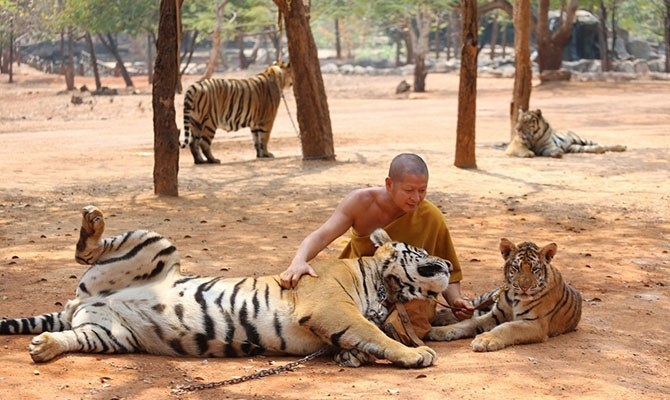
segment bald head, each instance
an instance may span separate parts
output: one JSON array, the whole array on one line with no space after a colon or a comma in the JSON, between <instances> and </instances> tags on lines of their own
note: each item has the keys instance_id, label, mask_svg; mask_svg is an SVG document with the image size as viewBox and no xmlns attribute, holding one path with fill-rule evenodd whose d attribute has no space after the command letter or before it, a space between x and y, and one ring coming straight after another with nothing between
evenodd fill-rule
<instances>
[{"instance_id":1,"label":"bald head","mask_svg":"<svg viewBox=\"0 0 670 400\"><path fill-rule=\"evenodd\" d=\"M415 154L411 153L403 153L396 156L391 162L388 175L391 180L395 182L399 182L408 174L428 177L428 168L422 158Z\"/></svg>"}]
</instances>

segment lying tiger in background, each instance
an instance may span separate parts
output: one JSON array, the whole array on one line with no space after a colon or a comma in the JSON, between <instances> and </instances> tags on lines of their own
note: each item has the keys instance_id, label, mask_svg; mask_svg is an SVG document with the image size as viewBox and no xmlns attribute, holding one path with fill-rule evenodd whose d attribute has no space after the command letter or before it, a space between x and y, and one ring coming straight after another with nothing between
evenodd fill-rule
<instances>
[{"instance_id":1,"label":"lying tiger in background","mask_svg":"<svg viewBox=\"0 0 670 400\"><path fill-rule=\"evenodd\" d=\"M270 158L274 156L266 149L279 106L282 91L293 83L289 63L281 63L269 67L259 74L246 79L203 79L190 86L185 93L183 111L184 140L181 147L185 148L188 144L196 164L221 162L212 155L211 146L216 130L220 128L230 132L246 127L251 128L257 158Z\"/></svg>"},{"instance_id":2,"label":"lying tiger in background","mask_svg":"<svg viewBox=\"0 0 670 400\"><path fill-rule=\"evenodd\" d=\"M503 238L500 243L500 250L505 261L504 266L505 285L479 297L472 302L475 307L488 301L493 301L492 308L487 313L443 327L434 327L428 334L427 340L454 340L469 337L475 337L471 344L473 350L479 352L500 350L511 345L542 342L551 337L572 331L577 327L581 317L582 296L579 292L564 282L559 271L549 263L557 251L557 245L552 243L541 248L530 242L525 242L516 246L508 240Z\"/></svg>"},{"instance_id":3,"label":"lying tiger in background","mask_svg":"<svg viewBox=\"0 0 670 400\"><path fill-rule=\"evenodd\" d=\"M618 145L610 146L600 145L590 140L582 138L573 132L569 131L558 133L543 116L540 109L533 111L524 111L519 109L518 116L514 137L506 149L506 154L510 156L524 157L545 156L560 158L566 153L603 153L608 151L621 152L626 151L626 146Z\"/></svg>"},{"instance_id":4,"label":"lying tiger in background","mask_svg":"<svg viewBox=\"0 0 670 400\"><path fill-rule=\"evenodd\" d=\"M264 354L307 355L329 346L339 349L336 359L341 365L356 367L380 357L402 367L428 367L436 361L436 353L429 347L410 348L386 336L378 327L386 318L393 303L419 299L434 298L448 286L451 269L450 261L428 255L426 251L390 239L384 230L378 228L370 237L378 248L374 256L348 260L332 260L312 263L320 278L304 276L294 290L282 289L278 276L235 278L189 276L181 274L178 252L170 241L154 232L139 230L103 239L104 221L102 212L93 205L83 209L83 220L75 255L78 263L91 265L79 281L75 298L66 304L64 311L39 316L0 321L0 334L41 334L33 338L29 347L30 355L35 362L44 362L67 352L98 353L146 353L175 356L216 357L249 356Z\"/></svg>"}]
</instances>

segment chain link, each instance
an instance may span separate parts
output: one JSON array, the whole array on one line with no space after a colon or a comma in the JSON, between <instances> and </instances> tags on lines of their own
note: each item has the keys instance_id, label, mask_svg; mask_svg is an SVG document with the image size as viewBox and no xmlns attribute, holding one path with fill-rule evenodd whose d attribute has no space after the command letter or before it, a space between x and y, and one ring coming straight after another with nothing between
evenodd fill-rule
<instances>
[{"instance_id":1,"label":"chain link","mask_svg":"<svg viewBox=\"0 0 670 400\"><path fill-rule=\"evenodd\" d=\"M221 381L207 383L187 385L179 385L170 392L174 395L180 395L197 391L242 383L251 380L258 379L269 376L278 374L292 370L298 366L323 355L329 353L331 349L329 347L325 347L298 360L281 366L261 370L255 373L239 377Z\"/></svg>"}]
</instances>

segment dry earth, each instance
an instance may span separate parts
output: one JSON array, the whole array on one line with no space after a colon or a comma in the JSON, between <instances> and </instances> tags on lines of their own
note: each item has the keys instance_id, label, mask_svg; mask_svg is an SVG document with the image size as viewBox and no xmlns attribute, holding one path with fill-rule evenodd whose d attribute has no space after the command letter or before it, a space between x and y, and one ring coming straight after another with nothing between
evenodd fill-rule
<instances>
[{"instance_id":1,"label":"dry earth","mask_svg":"<svg viewBox=\"0 0 670 400\"><path fill-rule=\"evenodd\" d=\"M296 399L398 398L402 399L557 398L658 399L670 397L669 287L670 247L670 114L670 82L639 80L631 82L566 83L533 87L531 107L540 108L553 124L603 143L628 145L628 152L597 155L569 155L562 159L512 159L496 146L507 139L512 80L483 76L478 81L477 120L477 170L463 170L453 167L456 121L458 78L457 74L429 74L427 94L398 99L393 92L401 77L325 76L337 156L337 162L301 161L300 144L283 105L269 146L277 159L256 161L249 131L217 134L214 151L224 162L217 166L194 166L189 153L181 152L178 198L158 198L152 193L153 139L151 92L140 76L135 79L140 94L87 98L82 106L70 104L70 94L57 94L64 86L60 78L45 76L19 67L14 84L0 83L0 167L5 177L0 187L0 317L28 316L59 310L74 290L83 269L72 260L83 205L95 204L107 212L107 233L114 234L133 228L152 228L171 238L184 255L183 267L191 273L233 276L271 274L283 271L303 237L328 216L340 199L354 187L382 184L389 160L399 152L412 151L423 155L432 170L429 198L443 209L464 268L463 292L472 296L501 284L501 258L496 246L501 237L541 244L556 242L560 249L553 263L585 297L583 318L577 331L540 344L519 346L485 354L471 352L468 340L431 344L440 355L436 366L420 370L396 368L383 362L357 369L340 368L325 356L281 375L179 396L185 399L232 398ZM298 357L259 357L235 359L181 359L143 355L70 354L45 364L34 365L26 351L30 336L4 336L0 338L0 397L7 399L152 399L177 398L170 390L180 384L219 381L294 361ZM345 238L335 241L320 257L336 257ZM118 88L120 83L107 78L103 83ZM286 96L295 117L293 95Z\"/></svg>"}]
</instances>

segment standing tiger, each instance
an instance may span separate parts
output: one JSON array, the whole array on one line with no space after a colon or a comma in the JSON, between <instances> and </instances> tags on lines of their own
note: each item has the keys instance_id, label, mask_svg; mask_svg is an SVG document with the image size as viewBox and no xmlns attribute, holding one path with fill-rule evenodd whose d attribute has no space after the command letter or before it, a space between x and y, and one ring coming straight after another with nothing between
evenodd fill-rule
<instances>
[{"instance_id":1,"label":"standing tiger","mask_svg":"<svg viewBox=\"0 0 670 400\"><path fill-rule=\"evenodd\" d=\"M582 138L570 131L558 133L543 116L540 109L533 111L524 111L519 109L517 123L515 127L515 135L506 150L506 154L510 156L523 157L546 156L560 158L566 153L603 153L608 151L621 152L626 151L626 146L620 145L607 146L598 144L590 140Z\"/></svg>"},{"instance_id":2,"label":"standing tiger","mask_svg":"<svg viewBox=\"0 0 670 400\"><path fill-rule=\"evenodd\" d=\"M500 251L505 261L504 266L505 285L475 299L473 303L476 307L488 300L493 301L492 308L486 313L448 326L432 328L428 335L427 340L452 340L470 337L475 337L471 344L473 350L479 352L500 350L511 345L542 342L551 337L572 331L577 327L581 317L582 296L579 292L564 282L559 271L550 264L557 250L556 244L552 243L540 248L532 242L525 242L516 246L508 240L503 238L500 243Z\"/></svg>"},{"instance_id":3,"label":"standing tiger","mask_svg":"<svg viewBox=\"0 0 670 400\"><path fill-rule=\"evenodd\" d=\"M324 260L313 264L320 278L304 277L293 291L282 288L278 275L258 277L236 278L190 276L181 273L178 252L170 241L156 233L140 230L133 231L114 237L102 238L104 224L103 213L93 205L83 209L82 226L74 257L79 263L90 265L78 284L75 298L66 304L64 311L37 316L0 321L0 334L40 334L32 339L29 351L34 362L45 362L67 352L98 353L145 353L176 356L215 357L250 356L264 354L306 355L328 347L340 350L335 359L342 365L356 367L380 357L402 367L428 367L436 361L436 353L427 346L411 348L389 338L379 328L394 303L435 297L447 288L451 270L451 262L427 254L424 250L391 240L383 229L376 230L370 237L378 248L374 256L348 260Z\"/></svg>"},{"instance_id":4,"label":"standing tiger","mask_svg":"<svg viewBox=\"0 0 670 400\"><path fill-rule=\"evenodd\" d=\"M269 67L259 74L246 79L203 79L190 86L185 93L183 111L184 140L181 147L189 146L196 164L221 162L212 155L211 146L216 130L220 128L230 132L246 127L251 129L257 158L273 158L267 147L270 135L275 120L283 90L292 85L292 74L288 63L281 63Z\"/></svg>"}]
</instances>

